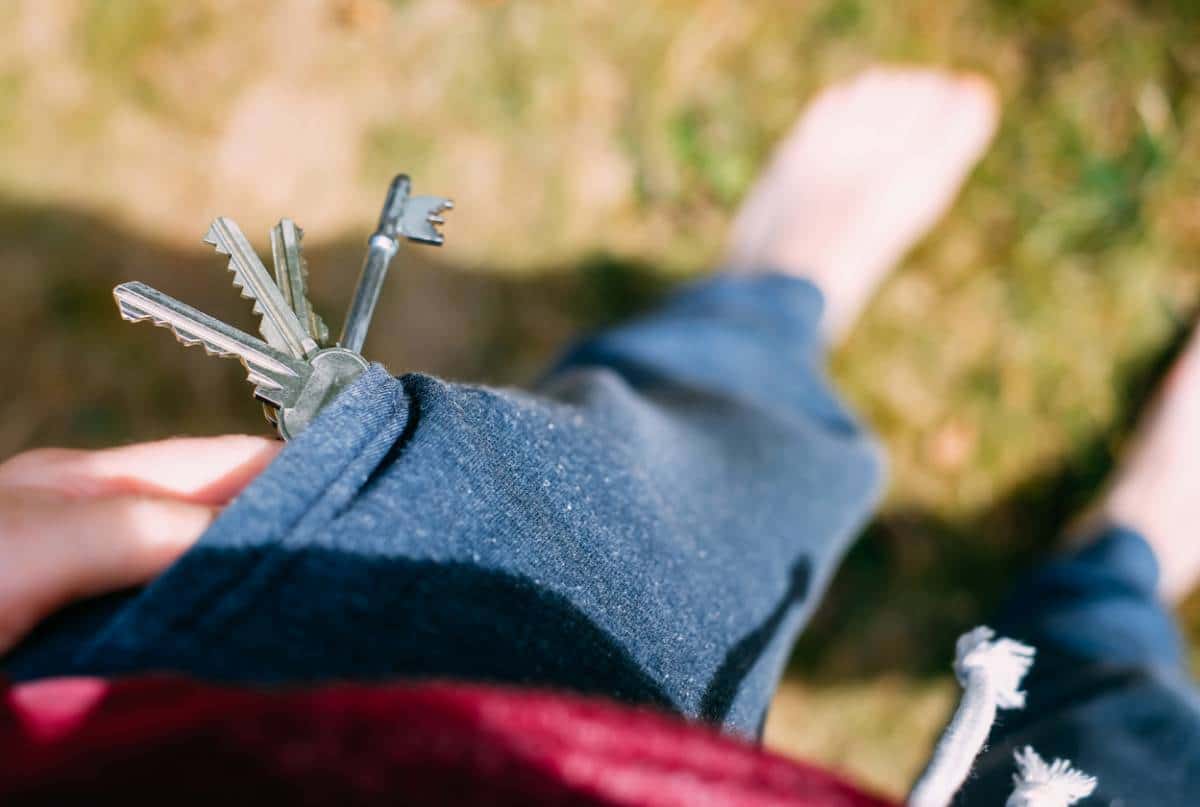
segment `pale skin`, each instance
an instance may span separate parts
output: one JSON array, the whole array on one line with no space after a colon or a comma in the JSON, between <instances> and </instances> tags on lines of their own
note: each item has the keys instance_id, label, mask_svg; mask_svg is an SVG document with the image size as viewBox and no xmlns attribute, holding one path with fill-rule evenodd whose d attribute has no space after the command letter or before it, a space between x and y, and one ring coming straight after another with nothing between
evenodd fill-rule
<instances>
[{"instance_id":1,"label":"pale skin","mask_svg":"<svg viewBox=\"0 0 1200 807\"><path fill-rule=\"evenodd\" d=\"M41 449L19 454L0 465L0 654L14 645L42 619L72 601L142 584L153 578L195 542L220 510L272 460L282 446L277 440L237 435L206 438L181 438L96 451Z\"/></svg>"},{"instance_id":2,"label":"pale skin","mask_svg":"<svg viewBox=\"0 0 1200 807\"><path fill-rule=\"evenodd\" d=\"M731 233L727 264L736 272L769 268L808 278L822 290L826 303L823 327L830 342L845 336L885 275L945 212L993 136L999 114L996 93L985 79L937 69L876 68L825 89L811 102L748 197ZM43 618L72 601L147 583L188 549L221 511L279 452L280 442L257 437L228 436L208 438L184 438L97 451L42 449L21 454L0 465L0 654L14 645ZM1200 515L1200 340L1198 336L1172 371L1110 487L1093 512L1093 518L1119 522L1140 531L1154 547L1164 571L1162 596L1174 601L1191 589L1200 573L1200 545L1190 533Z\"/></svg>"}]
</instances>

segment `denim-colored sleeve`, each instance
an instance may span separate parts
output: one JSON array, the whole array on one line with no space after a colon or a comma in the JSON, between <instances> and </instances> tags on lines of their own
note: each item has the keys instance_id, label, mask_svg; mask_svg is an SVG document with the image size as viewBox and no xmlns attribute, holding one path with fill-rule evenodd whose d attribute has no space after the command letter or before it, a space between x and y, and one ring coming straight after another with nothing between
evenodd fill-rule
<instances>
[{"instance_id":1,"label":"denim-colored sleeve","mask_svg":"<svg viewBox=\"0 0 1200 807\"><path fill-rule=\"evenodd\" d=\"M210 679L271 682L435 676L556 686L660 705L749 733L760 723L790 646L847 545L867 517L880 489L880 454L825 385L817 328L820 294L804 281L769 275L750 278L720 277L680 293L657 312L581 343L533 393L456 384L418 373L394 379L376 365L336 401L217 520L190 552L142 591L73 608L49 623L3 663L13 677L170 669Z\"/></svg>"}]
</instances>

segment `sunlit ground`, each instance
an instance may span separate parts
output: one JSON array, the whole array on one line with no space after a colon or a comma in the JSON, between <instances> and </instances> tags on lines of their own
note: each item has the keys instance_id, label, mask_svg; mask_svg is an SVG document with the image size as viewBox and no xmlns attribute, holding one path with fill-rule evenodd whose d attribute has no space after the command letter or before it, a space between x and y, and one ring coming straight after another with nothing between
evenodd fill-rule
<instances>
[{"instance_id":1,"label":"sunlit ground","mask_svg":"<svg viewBox=\"0 0 1200 807\"><path fill-rule=\"evenodd\" d=\"M286 214L305 227L318 307L339 324L382 193L395 170L410 171L419 191L456 198L445 249L411 251L391 280L366 352L398 372L417 368L463 378L510 382L529 378L570 334L637 310L676 279L710 270L736 204L776 140L814 89L878 58L978 68L996 81L1006 102L1001 135L954 211L890 282L833 366L848 395L885 438L892 457L893 485L885 511L854 553L797 655L768 726L768 742L786 752L832 763L895 795L904 791L954 696L946 671L955 634L985 618L1009 578L1048 545L1061 525L1096 490L1157 370L1200 302L1200 5L1186 1L980 0L772 2L607 0L484 2L445 0L241 3L24 0L7 4L0 51L0 334L8 347L0 357L0 456L41 444L97 445L166 435L266 428L235 365L179 348L167 335L119 322L108 292L117 281L139 278L248 328L249 312L200 238L213 215L234 215L265 252L267 227Z\"/></svg>"}]
</instances>

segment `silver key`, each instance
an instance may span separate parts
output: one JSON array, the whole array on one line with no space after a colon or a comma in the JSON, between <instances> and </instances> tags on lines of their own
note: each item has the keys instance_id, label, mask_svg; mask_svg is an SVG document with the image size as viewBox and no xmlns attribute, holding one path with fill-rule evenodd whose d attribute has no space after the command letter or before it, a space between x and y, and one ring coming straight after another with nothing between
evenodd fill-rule
<instances>
[{"instance_id":1,"label":"silver key","mask_svg":"<svg viewBox=\"0 0 1200 807\"><path fill-rule=\"evenodd\" d=\"M294 403L279 409L275 424L281 436L289 440L305 429L327 404L335 398L367 369L368 364L359 354L339 347L319 351L310 358L311 375L304 385Z\"/></svg>"},{"instance_id":2,"label":"silver key","mask_svg":"<svg viewBox=\"0 0 1200 807\"><path fill-rule=\"evenodd\" d=\"M271 231L271 241L276 283L289 306L296 315L301 325L319 346L328 346L329 329L314 309L308 296L308 271L301 245L303 230L290 219L281 219Z\"/></svg>"},{"instance_id":3,"label":"silver key","mask_svg":"<svg viewBox=\"0 0 1200 807\"><path fill-rule=\"evenodd\" d=\"M199 344L210 354L239 358L248 371L248 381L256 386L255 394L260 400L285 410L298 404L315 368L306 361L290 356L249 335L141 282L127 282L116 287L113 292L122 318L132 322L150 319L156 325L171 329L181 343L188 346Z\"/></svg>"},{"instance_id":4,"label":"silver key","mask_svg":"<svg viewBox=\"0 0 1200 807\"><path fill-rule=\"evenodd\" d=\"M285 439L290 439L307 427L325 406L367 369L367 362L356 353L339 348L320 350L308 360L296 359L243 332L141 282L128 282L115 287L114 294L121 316L128 321L152 320L154 324L171 329L182 344L189 345L201 344L209 354L239 358L248 371L248 380L256 385L255 396L271 408L266 417Z\"/></svg>"},{"instance_id":5,"label":"silver key","mask_svg":"<svg viewBox=\"0 0 1200 807\"><path fill-rule=\"evenodd\" d=\"M393 181L377 232L373 235L341 346L327 348L328 330L314 312L307 296L307 269L300 246L302 231L285 218L271 231L277 286L236 224L227 218L216 219L204 239L229 257L235 285L254 303L254 311L261 316L260 329L266 341L262 341L137 281L121 284L113 290L122 317L130 321L153 320L154 324L170 328L184 345L201 344L210 354L240 358L271 423L286 440L304 430L329 402L367 370L368 364L359 353L386 271L400 238L439 245L443 239L436 227L444 222L438 213L451 207L449 200L436 197L409 197L410 180L401 174Z\"/></svg>"},{"instance_id":6,"label":"silver key","mask_svg":"<svg viewBox=\"0 0 1200 807\"><path fill-rule=\"evenodd\" d=\"M301 359L311 355L320 348L302 325L236 223L225 217L219 217L214 221L203 240L231 258L228 265L234 276L234 285L239 288L244 296L254 301L254 313L261 315L260 331L271 346Z\"/></svg>"},{"instance_id":7,"label":"silver key","mask_svg":"<svg viewBox=\"0 0 1200 807\"><path fill-rule=\"evenodd\" d=\"M453 208L453 203L449 199L429 196L410 196L411 181L407 175L400 174L394 179L389 189L376 232L371 236L353 301L345 322L339 342L340 346L357 353L362 349L389 265L398 248L401 237L417 242L440 245L445 241L437 227L445 222L439 213Z\"/></svg>"}]
</instances>

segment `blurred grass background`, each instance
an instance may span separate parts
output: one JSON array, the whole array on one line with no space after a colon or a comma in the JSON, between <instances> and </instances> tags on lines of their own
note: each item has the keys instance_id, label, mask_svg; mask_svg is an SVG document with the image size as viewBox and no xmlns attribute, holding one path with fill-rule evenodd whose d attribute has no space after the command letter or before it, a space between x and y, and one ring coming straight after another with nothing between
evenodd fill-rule
<instances>
[{"instance_id":1,"label":"blurred grass background","mask_svg":"<svg viewBox=\"0 0 1200 807\"><path fill-rule=\"evenodd\" d=\"M1187 328L1200 296L1200 5L1188 0L761 0L579 0L569 3L444 0L192 0L2 0L6 28L0 35L0 286L1 457L35 445L93 446L174 434L266 430L237 366L180 348L164 333L120 323L108 292L117 281L139 278L248 329L249 312L200 238L213 215L234 215L265 253L267 228L285 214L304 226L317 306L338 326L386 183L398 169L413 174L417 191L455 197L445 249L410 249L391 278L366 353L391 367L506 383L529 379L571 334L636 311L677 280L707 271L718 256L730 216L775 142L815 89L879 59L978 69L996 81L1005 102L1000 137L952 213L891 280L832 365L846 391L889 444L894 480L885 510L853 553L795 659L768 722L767 742L785 752L825 761L895 795L904 791L955 695L947 671L954 635L985 618L1007 580L1046 547L1066 519L1094 493L1166 357ZM1192 636L1200 636L1200 605L1184 607Z\"/></svg>"}]
</instances>

